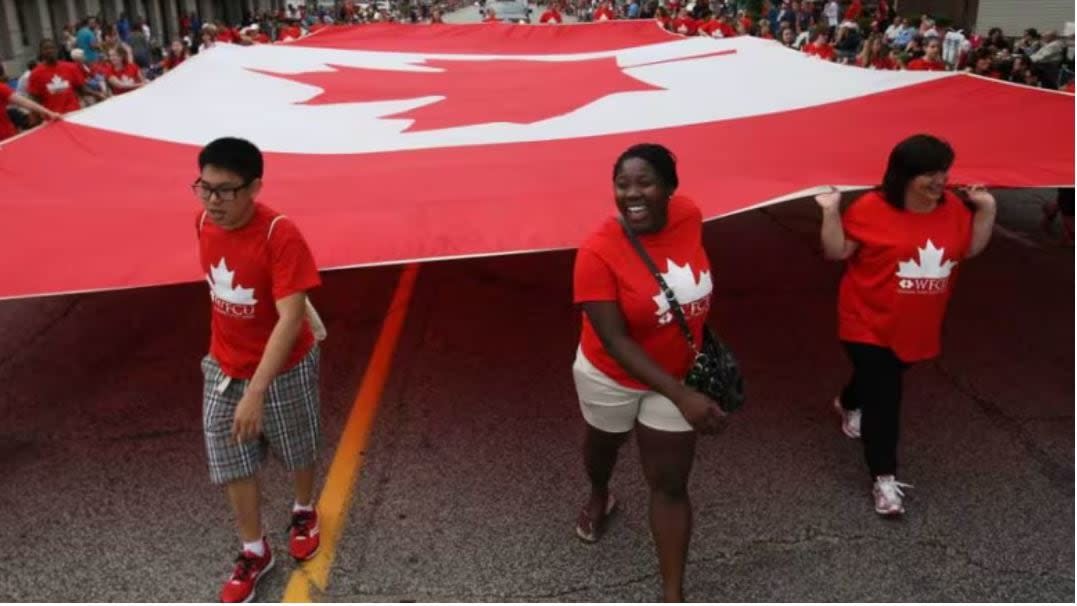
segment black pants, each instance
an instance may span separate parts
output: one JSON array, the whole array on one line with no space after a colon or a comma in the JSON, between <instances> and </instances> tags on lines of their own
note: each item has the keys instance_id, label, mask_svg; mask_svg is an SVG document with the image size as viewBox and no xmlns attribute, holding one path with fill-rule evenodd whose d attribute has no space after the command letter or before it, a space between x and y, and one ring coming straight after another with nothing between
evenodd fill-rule
<instances>
[{"instance_id":1,"label":"black pants","mask_svg":"<svg viewBox=\"0 0 1077 606\"><path fill-rule=\"evenodd\" d=\"M899 360L890 349L864 343L842 342L853 365L853 372L850 381L841 394L841 404L847 410L861 410L861 436L868 468L873 478L880 475L894 475L897 470L897 451L900 429L900 411L903 375L909 365Z\"/></svg>"}]
</instances>

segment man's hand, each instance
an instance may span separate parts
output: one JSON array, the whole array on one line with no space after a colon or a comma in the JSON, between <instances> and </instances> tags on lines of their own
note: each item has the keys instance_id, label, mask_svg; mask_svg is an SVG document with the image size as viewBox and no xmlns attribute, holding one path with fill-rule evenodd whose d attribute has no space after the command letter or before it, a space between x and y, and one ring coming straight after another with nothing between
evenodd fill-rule
<instances>
[{"instance_id":1,"label":"man's hand","mask_svg":"<svg viewBox=\"0 0 1077 606\"><path fill-rule=\"evenodd\" d=\"M236 409L232 429L232 436L239 444L258 438L262 431L262 421L264 409L265 393L257 390L246 389Z\"/></svg>"}]
</instances>

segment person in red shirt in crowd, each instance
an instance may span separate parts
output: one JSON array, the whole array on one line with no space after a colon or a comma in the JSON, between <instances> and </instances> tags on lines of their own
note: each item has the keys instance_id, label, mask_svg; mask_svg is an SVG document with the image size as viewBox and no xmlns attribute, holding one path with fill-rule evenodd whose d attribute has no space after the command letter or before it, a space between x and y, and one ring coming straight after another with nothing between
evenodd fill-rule
<instances>
[{"instance_id":1,"label":"person in red shirt in crowd","mask_svg":"<svg viewBox=\"0 0 1077 606\"><path fill-rule=\"evenodd\" d=\"M486 9L485 15L482 21L484 23L496 23L500 22L496 14L495 9L491 7Z\"/></svg>"},{"instance_id":2,"label":"person in red shirt in crowd","mask_svg":"<svg viewBox=\"0 0 1077 606\"><path fill-rule=\"evenodd\" d=\"M616 19L616 15L611 6L610 2L606 1L601 3L599 7L595 12L593 16L593 21L597 22L613 20Z\"/></svg>"},{"instance_id":3,"label":"person in red shirt in crowd","mask_svg":"<svg viewBox=\"0 0 1077 606\"><path fill-rule=\"evenodd\" d=\"M672 22L671 26L673 32L687 36L693 36L697 34L698 28L697 22L691 17L686 9L682 8L676 18Z\"/></svg>"},{"instance_id":4,"label":"person in red shirt in crowd","mask_svg":"<svg viewBox=\"0 0 1077 606\"><path fill-rule=\"evenodd\" d=\"M774 35L772 33L769 22L764 19L759 21L758 28L758 35L761 39L772 40L774 39Z\"/></svg>"},{"instance_id":5,"label":"person in red shirt in crowd","mask_svg":"<svg viewBox=\"0 0 1077 606\"><path fill-rule=\"evenodd\" d=\"M729 18L724 15L716 17L712 12L709 20L699 25L698 28L700 35L708 35L715 38L731 38L738 35L737 29L732 26L729 22Z\"/></svg>"},{"instance_id":6,"label":"person in red shirt in crowd","mask_svg":"<svg viewBox=\"0 0 1077 606\"><path fill-rule=\"evenodd\" d=\"M252 24L249 28L247 34L247 39L254 44L268 44L272 42L268 34L262 30L258 24Z\"/></svg>"},{"instance_id":7,"label":"person in red shirt in crowd","mask_svg":"<svg viewBox=\"0 0 1077 606\"><path fill-rule=\"evenodd\" d=\"M162 67L165 72L170 71L185 61L189 56L188 51L183 41L175 37L172 41L167 55L162 62Z\"/></svg>"},{"instance_id":8,"label":"person in red shirt in crowd","mask_svg":"<svg viewBox=\"0 0 1077 606\"><path fill-rule=\"evenodd\" d=\"M127 54L120 48L112 48L108 54L109 63L106 74L106 78L112 95L118 95L126 93L141 87L146 83L138 66L128 60Z\"/></svg>"},{"instance_id":9,"label":"person in red shirt in crowd","mask_svg":"<svg viewBox=\"0 0 1077 606\"><path fill-rule=\"evenodd\" d=\"M885 30L891 20L890 7L887 0L878 0L875 13L875 22L879 24L880 31Z\"/></svg>"},{"instance_id":10,"label":"person in red shirt in crowd","mask_svg":"<svg viewBox=\"0 0 1077 606\"><path fill-rule=\"evenodd\" d=\"M669 11L663 6L659 6L656 10L655 17L656 22L664 29L668 31L672 31L672 24L673 20L671 19Z\"/></svg>"},{"instance_id":11,"label":"person in red shirt in crowd","mask_svg":"<svg viewBox=\"0 0 1077 606\"><path fill-rule=\"evenodd\" d=\"M693 523L687 487L698 433L711 434L722 428L724 414L715 401L682 383L695 356L656 278L632 244L627 232L631 231L654 262L679 303L698 348L710 309L713 283L708 257L702 243L702 213L693 200L675 194L678 182L674 156L661 145L641 144L624 151L613 166L613 190L618 216L607 219L579 248L574 267L574 302L582 308L582 334L572 372L586 428L583 459L591 485L590 495L577 518L576 533L584 542L597 542L616 503L608 488L620 448L635 429L644 475L650 489L650 524L658 553L665 601L683 601L683 572Z\"/></svg>"},{"instance_id":12,"label":"person in red shirt in crowd","mask_svg":"<svg viewBox=\"0 0 1077 606\"><path fill-rule=\"evenodd\" d=\"M240 41L240 37L239 33L222 22L219 22L216 27L216 41L223 43L237 43Z\"/></svg>"},{"instance_id":13,"label":"person in red shirt in crowd","mask_svg":"<svg viewBox=\"0 0 1077 606\"><path fill-rule=\"evenodd\" d=\"M273 553L265 536L260 515L258 470L271 448L293 477L294 503L291 509L289 552L299 562L311 558L320 546L318 517L312 502L319 437L319 350L308 314L307 292L320 285L320 277L307 243L294 223L256 200L262 188L263 156L256 146L242 139L223 138L210 143L198 154L199 177L191 187L204 206L196 219L201 268L210 287L211 315L210 353L203 360L203 420L211 483L223 486L234 512L243 548L219 598L224 602L242 602L254 599L257 582L273 564Z\"/></svg>"},{"instance_id":14,"label":"person in red shirt in crowd","mask_svg":"<svg viewBox=\"0 0 1077 606\"><path fill-rule=\"evenodd\" d=\"M696 20L697 26L696 31L699 36L705 36L717 38L721 38L725 37L720 26L721 24L719 18L716 14L712 13L704 20Z\"/></svg>"},{"instance_id":15,"label":"person in red shirt in crowd","mask_svg":"<svg viewBox=\"0 0 1077 606\"><path fill-rule=\"evenodd\" d=\"M804 46L803 52L811 56L815 56L827 61L833 61L836 55L835 49L829 42L829 34L826 29L820 29L814 41Z\"/></svg>"},{"instance_id":16,"label":"person in red shirt in crowd","mask_svg":"<svg viewBox=\"0 0 1077 606\"><path fill-rule=\"evenodd\" d=\"M540 24L560 24L564 21L557 3L553 3L549 7L540 17Z\"/></svg>"},{"instance_id":17,"label":"person in red shirt in crowd","mask_svg":"<svg viewBox=\"0 0 1077 606\"><path fill-rule=\"evenodd\" d=\"M844 16L844 20L849 21L857 21L863 12L863 7L862 0L852 0L852 1Z\"/></svg>"},{"instance_id":18,"label":"person in red shirt in crowd","mask_svg":"<svg viewBox=\"0 0 1077 606\"><path fill-rule=\"evenodd\" d=\"M738 23L743 26L744 30L749 31L751 30L753 25L753 21L744 9L738 11Z\"/></svg>"},{"instance_id":19,"label":"person in red shirt in crowd","mask_svg":"<svg viewBox=\"0 0 1077 606\"><path fill-rule=\"evenodd\" d=\"M9 105L13 105L37 114L49 120L55 120L61 118L59 114L48 109L30 99L18 94L5 83L6 77L0 77L0 142L17 134L18 130L10 118L6 110ZM0 76L2 76L2 66L0 66Z\"/></svg>"},{"instance_id":20,"label":"person in red shirt in crowd","mask_svg":"<svg viewBox=\"0 0 1077 606\"><path fill-rule=\"evenodd\" d=\"M790 27L783 27L780 34L781 38L780 41L783 46L795 50L796 32Z\"/></svg>"},{"instance_id":21,"label":"person in red shirt in crowd","mask_svg":"<svg viewBox=\"0 0 1077 606\"><path fill-rule=\"evenodd\" d=\"M881 70L896 70L900 67L890 55L890 51L884 42L882 34L877 33L872 35L864 45L863 49L857 58L856 63L859 67Z\"/></svg>"},{"instance_id":22,"label":"person in red shirt in crowd","mask_svg":"<svg viewBox=\"0 0 1077 606\"><path fill-rule=\"evenodd\" d=\"M941 44L937 38L932 38L926 41L924 51L924 56L920 58L909 61L906 69L913 71L946 71L946 65L941 58Z\"/></svg>"},{"instance_id":23,"label":"person in red shirt in crowd","mask_svg":"<svg viewBox=\"0 0 1077 606\"><path fill-rule=\"evenodd\" d=\"M97 97L101 94L86 88L86 79L82 70L72 62L58 61L58 47L52 39L44 38L40 45L40 63L29 73L28 92L36 98L42 106L60 115L81 109L79 95L83 94Z\"/></svg>"},{"instance_id":24,"label":"person in red shirt in crowd","mask_svg":"<svg viewBox=\"0 0 1077 606\"><path fill-rule=\"evenodd\" d=\"M903 489L909 486L896 480L903 374L911 364L939 356L941 327L958 265L982 252L990 240L996 214L996 201L984 188L976 186L964 190L975 211L970 211L963 200L947 189L947 176L955 158L951 146L931 135L915 135L899 143L891 152L881 188L861 196L842 215L839 209L840 195L836 190L815 197L822 210L821 243L827 259L847 261L838 296L838 334L853 366L852 378L833 405L841 417L841 429L849 438L861 438L872 482L875 512L885 517L904 514Z\"/></svg>"},{"instance_id":25,"label":"person in red shirt in crowd","mask_svg":"<svg viewBox=\"0 0 1077 606\"><path fill-rule=\"evenodd\" d=\"M302 30L296 23L292 22L278 30L278 39L281 41L287 41L299 39L302 35Z\"/></svg>"},{"instance_id":26,"label":"person in red shirt in crowd","mask_svg":"<svg viewBox=\"0 0 1077 606\"><path fill-rule=\"evenodd\" d=\"M967 71L972 74L988 78L997 79L1001 79L1002 75L994 66L994 54L990 49L982 48L976 50L973 54L972 65Z\"/></svg>"}]
</instances>

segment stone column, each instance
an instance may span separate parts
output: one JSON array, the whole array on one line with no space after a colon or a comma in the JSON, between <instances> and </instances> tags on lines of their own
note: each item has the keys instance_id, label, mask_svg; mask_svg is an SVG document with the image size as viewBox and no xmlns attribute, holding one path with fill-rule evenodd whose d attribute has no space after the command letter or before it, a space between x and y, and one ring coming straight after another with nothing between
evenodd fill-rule
<instances>
[{"instance_id":1,"label":"stone column","mask_svg":"<svg viewBox=\"0 0 1077 606\"><path fill-rule=\"evenodd\" d=\"M0 61L12 61L22 48L21 40L22 34L19 28L14 0L0 0ZM7 64L9 71L9 75L19 75L21 68L16 70L17 65Z\"/></svg>"}]
</instances>

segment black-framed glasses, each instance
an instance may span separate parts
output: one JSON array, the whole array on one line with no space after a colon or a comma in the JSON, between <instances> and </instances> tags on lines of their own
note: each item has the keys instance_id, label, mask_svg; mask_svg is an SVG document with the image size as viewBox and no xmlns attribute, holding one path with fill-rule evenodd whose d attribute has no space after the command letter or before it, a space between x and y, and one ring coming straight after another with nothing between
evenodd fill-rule
<instances>
[{"instance_id":1,"label":"black-framed glasses","mask_svg":"<svg viewBox=\"0 0 1077 606\"><path fill-rule=\"evenodd\" d=\"M238 186L223 186L214 188L209 186L199 178L191 185L192 192L201 199L208 202L214 194L222 201L233 201L239 192L253 183L253 180L249 180Z\"/></svg>"}]
</instances>

